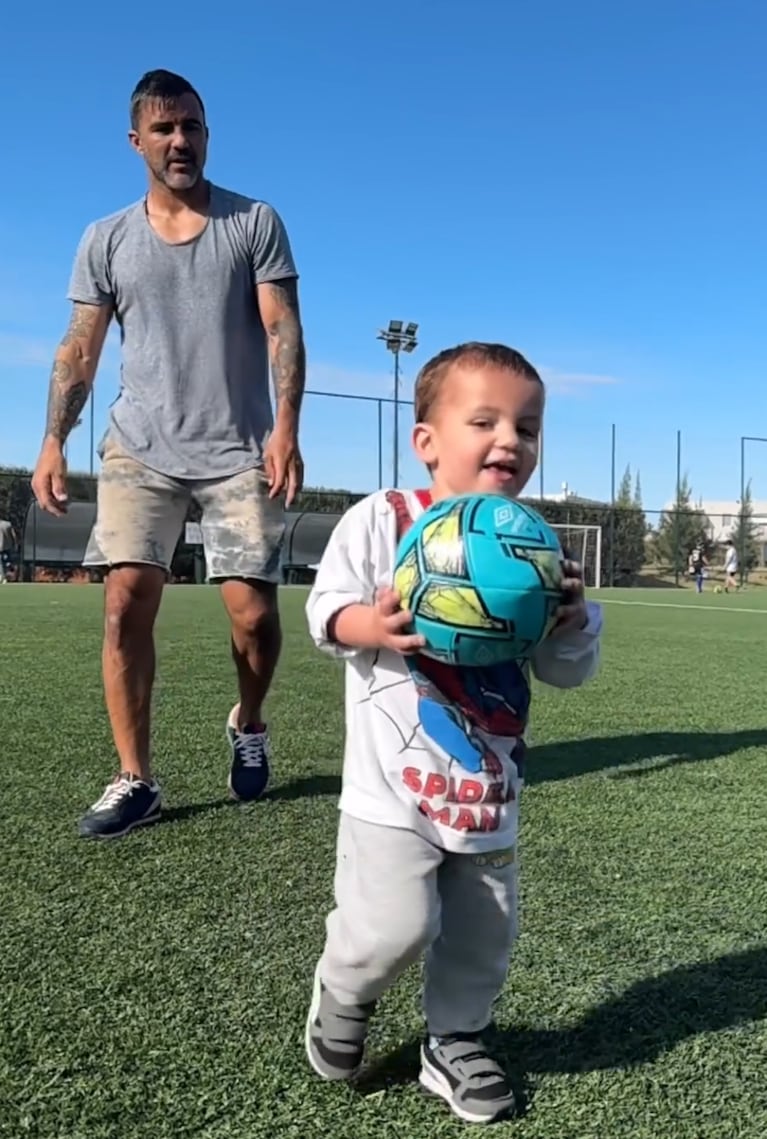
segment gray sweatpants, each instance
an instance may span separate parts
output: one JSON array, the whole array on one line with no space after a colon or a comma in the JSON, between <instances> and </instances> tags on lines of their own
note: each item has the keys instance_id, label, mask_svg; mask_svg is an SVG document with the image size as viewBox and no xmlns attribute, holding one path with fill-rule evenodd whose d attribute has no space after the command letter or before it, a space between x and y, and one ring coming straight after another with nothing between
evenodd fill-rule
<instances>
[{"instance_id":1,"label":"gray sweatpants","mask_svg":"<svg viewBox=\"0 0 767 1139\"><path fill-rule=\"evenodd\" d=\"M485 1030L492 1017L492 1007L504 984L517 927L517 870L514 851L502 850L483 855L455 854L434 846L414 832L371 824L341 813L335 879L336 907L327 918L327 938L318 973L328 990L341 1004L363 1004L381 997L401 973L426 951L423 1005L428 1031L437 1036Z\"/></svg>"}]
</instances>

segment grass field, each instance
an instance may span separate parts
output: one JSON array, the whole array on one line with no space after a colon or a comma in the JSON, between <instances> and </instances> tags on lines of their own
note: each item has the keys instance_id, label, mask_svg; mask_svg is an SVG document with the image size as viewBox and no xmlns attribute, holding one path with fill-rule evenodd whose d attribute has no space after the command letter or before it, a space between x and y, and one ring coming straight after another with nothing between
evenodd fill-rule
<instances>
[{"instance_id":1,"label":"grass field","mask_svg":"<svg viewBox=\"0 0 767 1139\"><path fill-rule=\"evenodd\" d=\"M331 895L341 737L341 669L315 652L304 631L301 590L284 592L285 652L269 709L277 764L269 800L244 807L227 803L223 722L234 698L225 623L215 590L181 586L168 591L158 629L160 665L156 705L156 766L167 796L166 822L111 844L88 844L76 838L76 816L98 795L114 764L98 678L101 592L96 586L9 586L0 590L0 720L5 757L0 808L0 1136L54 1139L441 1139L465 1134L465 1127L417 1091L418 974L412 970L383 1002L372 1034L372 1070L359 1091L319 1083L307 1070L301 1041L312 975ZM498 1016L498 1040L527 1109L520 1119L492 1128L491 1134L534 1139L761 1139L767 1134L767 725L765 691L767 596L609 593L602 675L582 692L537 692L533 720L535 743L523 805L523 931Z\"/></svg>"}]
</instances>

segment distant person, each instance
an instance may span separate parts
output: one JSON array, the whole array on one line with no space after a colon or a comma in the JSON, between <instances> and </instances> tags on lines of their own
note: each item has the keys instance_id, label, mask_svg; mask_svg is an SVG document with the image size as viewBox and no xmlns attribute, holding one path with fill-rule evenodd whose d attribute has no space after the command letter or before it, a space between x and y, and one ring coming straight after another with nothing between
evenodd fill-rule
<instances>
[{"instance_id":1,"label":"distant person","mask_svg":"<svg viewBox=\"0 0 767 1139\"><path fill-rule=\"evenodd\" d=\"M734 542L731 538L727 543L726 548L724 569L725 579L725 593L731 590L737 590L738 586L737 580L738 564L738 553Z\"/></svg>"},{"instance_id":2,"label":"distant person","mask_svg":"<svg viewBox=\"0 0 767 1139\"><path fill-rule=\"evenodd\" d=\"M7 563L9 563L11 553L14 549L16 545L16 536L11 521L0 519L0 585L7 584L8 580L7 571Z\"/></svg>"},{"instance_id":3,"label":"distant person","mask_svg":"<svg viewBox=\"0 0 767 1139\"><path fill-rule=\"evenodd\" d=\"M200 505L208 576L219 583L229 619L240 696L225 722L230 754L229 788L236 799L251 800L262 796L268 780L270 745L262 708L280 652L281 634L276 594L285 525L284 510L302 486L303 470L298 441L299 415L305 383L305 358L294 261L282 220L270 205L216 186L203 176L209 134L202 99L186 79L166 70L145 73L131 96L129 141L148 169L148 193L137 203L87 227L77 253L68 292L75 308L53 364L45 436L32 485L40 507L58 516L67 509L65 443L88 398L110 321L119 323L122 342L121 388L102 444L96 520L84 564L105 569L104 692L121 769L79 824L82 836L117 837L160 817L161 791L150 769L150 705L155 666L153 627L174 551L192 498ZM273 414L269 391L269 357L277 405Z\"/></svg>"},{"instance_id":4,"label":"distant person","mask_svg":"<svg viewBox=\"0 0 767 1139\"><path fill-rule=\"evenodd\" d=\"M318 963L304 1038L310 1065L325 1080L352 1080L361 1070L369 1024L377 1002L409 966L425 953L424 995L425 1033L421 1050L420 1083L466 1122L488 1123L512 1112L515 1098L506 1073L490 1052L486 1037L496 1000L504 985L517 926L517 845L531 679L528 664L506 664L490 669L445 670L415 654L416 680L404 660L423 646L391 585L398 540L431 503L459 494L492 493L518 498L536 468L545 397L540 375L520 353L504 345L476 343L445 350L423 367L416 381L414 451L432 478L429 490L379 491L353 506L338 523L324 552L307 607L310 632L317 645L346 661L346 736L335 883L335 907L327 920L324 950ZM600 659L601 607L585 600L581 566L567 560L562 603L552 635L532 653L531 670L540 681L563 689L583 684L595 674ZM455 715L423 718L418 689L433 683ZM470 773L458 757L462 743L477 753L481 764Z\"/></svg>"},{"instance_id":5,"label":"distant person","mask_svg":"<svg viewBox=\"0 0 767 1139\"><path fill-rule=\"evenodd\" d=\"M704 554L703 550L700 546L696 546L691 552L689 562L690 572L694 580L697 593L702 593L706 572L707 561Z\"/></svg>"}]
</instances>

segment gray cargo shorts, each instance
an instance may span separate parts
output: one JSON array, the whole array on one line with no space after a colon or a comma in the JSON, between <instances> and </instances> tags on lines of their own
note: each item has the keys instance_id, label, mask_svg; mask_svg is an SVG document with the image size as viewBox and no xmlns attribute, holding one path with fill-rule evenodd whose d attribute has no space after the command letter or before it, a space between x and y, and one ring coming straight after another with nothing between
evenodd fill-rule
<instances>
[{"instance_id":1,"label":"gray cargo shorts","mask_svg":"<svg viewBox=\"0 0 767 1139\"><path fill-rule=\"evenodd\" d=\"M201 526L208 579L247 578L275 584L281 580L281 557L285 531L285 514L282 499L269 499L267 479L262 469L254 468L218 479L179 480L151 470L126 453L115 441L108 437L104 447L97 491L97 518L89 540L83 565L95 567L108 567L123 564L147 564L168 570L192 500L198 503L202 513Z\"/></svg>"}]
</instances>

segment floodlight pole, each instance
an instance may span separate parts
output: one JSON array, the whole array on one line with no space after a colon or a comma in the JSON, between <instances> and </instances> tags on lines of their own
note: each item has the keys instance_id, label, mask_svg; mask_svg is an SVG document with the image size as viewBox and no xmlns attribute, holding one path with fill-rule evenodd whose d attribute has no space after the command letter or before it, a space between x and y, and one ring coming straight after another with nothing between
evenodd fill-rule
<instances>
[{"instance_id":1,"label":"floodlight pole","mask_svg":"<svg viewBox=\"0 0 767 1139\"><path fill-rule=\"evenodd\" d=\"M400 372L399 365L400 349L399 347L394 350L394 407L393 411L394 415L393 432L393 487L397 488L399 484L399 405L400 383Z\"/></svg>"},{"instance_id":2,"label":"floodlight pole","mask_svg":"<svg viewBox=\"0 0 767 1139\"><path fill-rule=\"evenodd\" d=\"M614 422L611 426L611 504L609 525L610 547L610 558L608 584L612 587L614 586L615 566L615 555L614 551L615 539L616 485L616 426Z\"/></svg>"},{"instance_id":3,"label":"floodlight pole","mask_svg":"<svg viewBox=\"0 0 767 1139\"><path fill-rule=\"evenodd\" d=\"M679 507L681 486L682 440L681 430L677 430L676 455L676 496L673 526L674 540L674 560L675 586L679 586L679 558L680 524L681 520Z\"/></svg>"},{"instance_id":4,"label":"floodlight pole","mask_svg":"<svg viewBox=\"0 0 767 1139\"><path fill-rule=\"evenodd\" d=\"M743 511L746 492L745 448L746 442L767 443L767 438L743 435L740 440L740 521L739 525L740 539L739 561L740 565L740 583L742 588L744 583L746 571L745 562L746 549L745 534L745 528L743 524Z\"/></svg>"},{"instance_id":5,"label":"floodlight pole","mask_svg":"<svg viewBox=\"0 0 767 1139\"><path fill-rule=\"evenodd\" d=\"M63 455L65 462L68 461L69 436L65 441L63 445ZM77 419L74 424L72 430L74 430L82 424L82 419Z\"/></svg>"},{"instance_id":6,"label":"floodlight pole","mask_svg":"<svg viewBox=\"0 0 767 1139\"><path fill-rule=\"evenodd\" d=\"M377 338L385 343L387 349L394 354L394 407L392 484L395 489L399 483L399 416L400 394L400 352L411 353L417 346L417 335L418 325L410 321L405 327L402 321L391 320L386 330L379 330Z\"/></svg>"}]
</instances>

